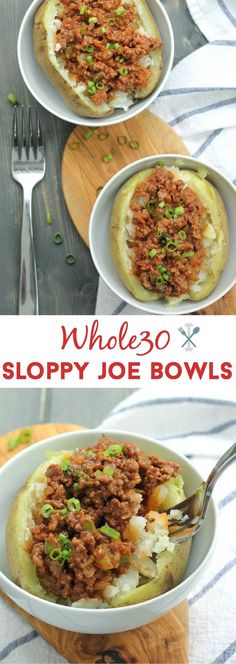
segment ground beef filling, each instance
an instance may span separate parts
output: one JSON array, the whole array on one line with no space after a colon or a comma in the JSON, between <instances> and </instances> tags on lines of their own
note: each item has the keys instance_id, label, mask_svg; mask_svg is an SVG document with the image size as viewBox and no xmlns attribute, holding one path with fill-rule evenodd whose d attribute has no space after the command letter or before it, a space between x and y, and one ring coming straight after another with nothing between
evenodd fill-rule
<instances>
[{"instance_id":1,"label":"ground beef filling","mask_svg":"<svg viewBox=\"0 0 236 664\"><path fill-rule=\"evenodd\" d=\"M205 254L202 240L204 227L204 208L192 189L181 180L175 180L173 174L162 165L158 165L153 173L143 182L136 187L130 206L133 213L132 219L134 227L134 235L132 240L128 240L128 246L134 250L134 264L133 271L147 290L156 292L163 296L180 296L187 293L193 284L197 282Z\"/></svg>"},{"instance_id":2,"label":"ground beef filling","mask_svg":"<svg viewBox=\"0 0 236 664\"><path fill-rule=\"evenodd\" d=\"M173 462L163 461L156 455L147 456L130 443L120 445L112 440L101 438L95 447L77 451L60 465L53 464L49 465L46 474L47 485L33 514L36 525L32 528L31 538L26 545L41 582L46 590L65 600L72 602L82 599L95 598L102 598L104 589L128 569L131 554L135 551L135 544L125 539L125 530L130 518L136 514L143 515L152 489L180 473L180 467Z\"/></svg>"},{"instance_id":3,"label":"ground beef filling","mask_svg":"<svg viewBox=\"0 0 236 664\"><path fill-rule=\"evenodd\" d=\"M64 9L57 15L60 23L55 36L55 52L58 57L62 57L64 65L69 72L77 82L86 84L86 93L97 106L112 100L116 91L132 94L147 84L151 74L150 67L145 67L140 63L140 59L151 54L153 50L160 48L162 42L139 32L140 24L135 6L129 3L121 4L120 0L79 0L72 2L68 0L61 0Z\"/></svg>"}]
</instances>

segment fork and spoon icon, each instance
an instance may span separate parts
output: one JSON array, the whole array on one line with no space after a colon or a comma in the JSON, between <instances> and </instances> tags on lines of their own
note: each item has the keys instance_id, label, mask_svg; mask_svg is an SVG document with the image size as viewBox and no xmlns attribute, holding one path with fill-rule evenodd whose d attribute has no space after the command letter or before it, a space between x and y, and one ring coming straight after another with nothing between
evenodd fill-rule
<instances>
[{"instance_id":1,"label":"fork and spoon icon","mask_svg":"<svg viewBox=\"0 0 236 664\"><path fill-rule=\"evenodd\" d=\"M192 337L197 334L200 330L200 327L196 326L197 327L194 327L192 332L191 334L186 332L183 328L184 327L179 327L178 329L181 334L186 338L186 341L182 344L182 348L186 346L188 343L186 350L192 350L191 345L196 348L196 344L193 342Z\"/></svg>"}]
</instances>

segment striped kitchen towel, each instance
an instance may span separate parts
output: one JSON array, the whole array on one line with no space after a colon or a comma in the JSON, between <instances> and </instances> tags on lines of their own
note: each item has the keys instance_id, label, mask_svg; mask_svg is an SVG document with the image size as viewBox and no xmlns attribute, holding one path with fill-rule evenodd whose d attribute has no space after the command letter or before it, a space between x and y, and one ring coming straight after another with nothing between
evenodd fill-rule
<instances>
[{"instance_id":1,"label":"striped kitchen towel","mask_svg":"<svg viewBox=\"0 0 236 664\"><path fill-rule=\"evenodd\" d=\"M196 467L205 479L217 460L236 439L236 399L221 400L207 397L189 397L185 395L168 398L168 392L162 391L162 396L155 396L154 390L138 390L115 408L111 414L102 424L106 428L121 429L151 436L170 447L175 451L186 455ZM188 597L190 622L190 664L219 664L236 662L236 532L235 528L236 508L236 490L235 473L236 463L233 463L225 472L215 487L214 494L219 506L219 528L217 544L210 566L191 596Z\"/></svg>"},{"instance_id":2,"label":"striped kitchen towel","mask_svg":"<svg viewBox=\"0 0 236 664\"><path fill-rule=\"evenodd\" d=\"M152 112L156 114L169 123L182 137L186 146L192 155L210 163L220 170L236 184L235 150L236 144L236 0L187 0L188 6L194 20L209 42L179 62L172 71L165 88L151 108ZM96 310L96 314L120 314L131 315L145 313L120 300L100 278L99 283Z\"/></svg>"}]
</instances>

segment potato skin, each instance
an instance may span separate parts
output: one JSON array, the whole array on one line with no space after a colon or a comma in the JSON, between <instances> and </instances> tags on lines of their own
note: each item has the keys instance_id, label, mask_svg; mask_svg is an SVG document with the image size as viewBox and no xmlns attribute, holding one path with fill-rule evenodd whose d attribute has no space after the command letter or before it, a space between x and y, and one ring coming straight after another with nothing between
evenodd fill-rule
<instances>
[{"instance_id":1,"label":"potato skin","mask_svg":"<svg viewBox=\"0 0 236 664\"><path fill-rule=\"evenodd\" d=\"M33 44L36 61L48 79L57 90L69 108L79 115L86 117L105 117L113 113L114 109L108 104L104 105L108 108L100 108L94 104L92 100L86 96L81 92L79 93L62 77L59 66L56 67L50 56L49 40L50 28L50 21L52 17L53 8L58 4L58 0L45 0L36 13L34 20L33 33ZM142 98L148 96L155 88L159 80L162 68L162 60L161 49L152 52L153 63L151 67L152 73L146 86L137 91L136 98ZM146 4L145 0L134 0L139 14L141 25L148 30L149 34L159 39L160 35L155 22Z\"/></svg>"},{"instance_id":2,"label":"potato skin","mask_svg":"<svg viewBox=\"0 0 236 664\"><path fill-rule=\"evenodd\" d=\"M17 496L11 508L8 520L6 537L9 566L14 582L26 591L43 599L56 603L60 599L45 590L40 582L29 554L25 548L25 543L29 534L29 530L32 525L32 509L37 499L40 483L44 489L44 478L47 467L52 463L60 463L66 458L70 458L72 452L68 451L54 454L52 458L41 464L25 483ZM123 606L139 603L153 598L166 592L178 584L182 579L187 563L191 547L191 539L175 546L173 553L165 551L158 555L158 576L154 579L135 589L119 596L119 601L115 597L110 603L110 607ZM185 499L184 492L180 499Z\"/></svg>"},{"instance_id":3,"label":"potato skin","mask_svg":"<svg viewBox=\"0 0 236 664\"><path fill-rule=\"evenodd\" d=\"M157 293L151 292L144 288L137 276L133 274L132 267L132 259L127 244L128 232L130 236L129 222L129 206L136 187L139 183L145 180L155 170L151 168L139 172L130 178L121 188L115 198L111 219L110 232L110 243L112 256L122 281L127 288L137 300L144 301L151 301L161 299L167 304L172 305L179 302L180 298L172 297L164 298ZM184 175L186 184L193 189L211 217L211 222L216 234L218 246L218 250L212 261L211 271L206 280L201 286L200 290L196 293L190 291L182 299L197 300L201 300L207 297L214 289L219 279L227 259L228 251L228 221L224 203L219 193L213 185L206 180L201 179L197 173L189 170L181 170L178 176Z\"/></svg>"}]
</instances>

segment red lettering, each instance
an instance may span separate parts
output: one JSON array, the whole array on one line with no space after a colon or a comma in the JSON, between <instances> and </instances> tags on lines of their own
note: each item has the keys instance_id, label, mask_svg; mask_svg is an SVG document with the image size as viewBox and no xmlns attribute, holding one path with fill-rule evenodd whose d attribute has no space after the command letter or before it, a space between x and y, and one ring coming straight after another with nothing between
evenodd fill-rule
<instances>
[{"instance_id":1,"label":"red lettering","mask_svg":"<svg viewBox=\"0 0 236 664\"><path fill-rule=\"evenodd\" d=\"M189 366L188 362L184 362L184 365L186 369L186 371L191 381L195 373L196 373L201 380L203 376L207 366L207 362L203 362L202 366L200 367L198 363L199 362L193 362L192 366Z\"/></svg>"},{"instance_id":2,"label":"red lettering","mask_svg":"<svg viewBox=\"0 0 236 664\"><path fill-rule=\"evenodd\" d=\"M75 362L74 364L77 369L78 369L79 373L79 379L83 379L84 377L84 372L87 367L89 364L89 362L86 362L82 365L78 364L80 363Z\"/></svg>"},{"instance_id":3,"label":"red lettering","mask_svg":"<svg viewBox=\"0 0 236 664\"><path fill-rule=\"evenodd\" d=\"M209 379L214 379L218 380L219 378L219 374L214 374L214 364L215 363L211 362L209 364Z\"/></svg>"},{"instance_id":4,"label":"red lettering","mask_svg":"<svg viewBox=\"0 0 236 664\"><path fill-rule=\"evenodd\" d=\"M21 364L22 363L18 362L16 364L16 376L17 380L25 380L27 376L25 374L21 374Z\"/></svg>"},{"instance_id":5,"label":"red lettering","mask_svg":"<svg viewBox=\"0 0 236 664\"><path fill-rule=\"evenodd\" d=\"M181 376L182 372L182 368L180 364L175 362L171 362L166 365L165 373L168 378L173 379L177 379ZM176 370L176 373L172 373L172 370Z\"/></svg>"},{"instance_id":6,"label":"red lettering","mask_svg":"<svg viewBox=\"0 0 236 664\"><path fill-rule=\"evenodd\" d=\"M125 367L123 363L117 362L118 363L113 362L108 368L108 373L110 377L117 380L123 378L125 374Z\"/></svg>"},{"instance_id":7,"label":"red lettering","mask_svg":"<svg viewBox=\"0 0 236 664\"><path fill-rule=\"evenodd\" d=\"M140 379L139 369L140 367L140 363L138 362L130 362L132 363L128 363L128 378L131 379Z\"/></svg>"},{"instance_id":8,"label":"red lettering","mask_svg":"<svg viewBox=\"0 0 236 664\"><path fill-rule=\"evenodd\" d=\"M33 362L28 365L27 372L28 377L34 380L37 380L41 378L44 374L44 368L42 364L37 362ZM38 370L38 374L35 375L33 372L34 369Z\"/></svg>"},{"instance_id":9,"label":"red lettering","mask_svg":"<svg viewBox=\"0 0 236 664\"><path fill-rule=\"evenodd\" d=\"M228 362L224 362L223 364L222 362L221 369L222 373L221 374L222 379L228 379L232 377L232 364Z\"/></svg>"},{"instance_id":10,"label":"red lettering","mask_svg":"<svg viewBox=\"0 0 236 664\"><path fill-rule=\"evenodd\" d=\"M152 362L151 365L151 379L159 379L163 377L163 365L160 363L156 362Z\"/></svg>"},{"instance_id":11,"label":"red lettering","mask_svg":"<svg viewBox=\"0 0 236 664\"><path fill-rule=\"evenodd\" d=\"M166 330L162 330L157 334L155 342L155 345L158 350L162 350L166 348L168 345L170 341L170 333ZM160 341L163 335L166 335L166 340L162 346L160 345Z\"/></svg>"},{"instance_id":12,"label":"red lettering","mask_svg":"<svg viewBox=\"0 0 236 664\"><path fill-rule=\"evenodd\" d=\"M71 373L73 369L73 364L69 362L62 362L61 365L61 376L62 380L64 380L67 373Z\"/></svg>"},{"instance_id":13,"label":"red lettering","mask_svg":"<svg viewBox=\"0 0 236 664\"><path fill-rule=\"evenodd\" d=\"M47 379L49 379L50 380L53 373L57 373L59 369L59 364L54 362L48 362L47 365Z\"/></svg>"},{"instance_id":14,"label":"red lettering","mask_svg":"<svg viewBox=\"0 0 236 664\"><path fill-rule=\"evenodd\" d=\"M14 369L13 371L14 366L13 363L4 363L3 366L3 378L7 380L14 378Z\"/></svg>"}]
</instances>

